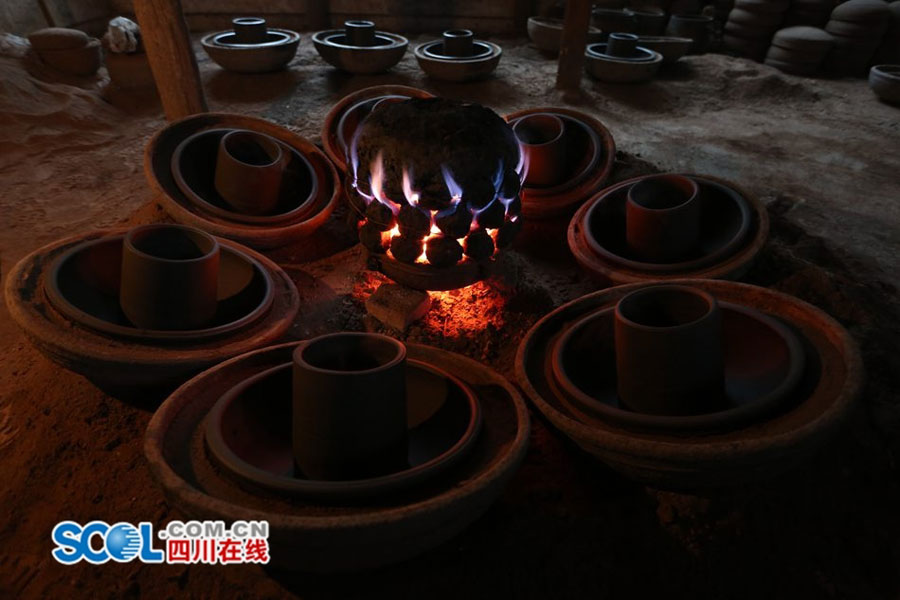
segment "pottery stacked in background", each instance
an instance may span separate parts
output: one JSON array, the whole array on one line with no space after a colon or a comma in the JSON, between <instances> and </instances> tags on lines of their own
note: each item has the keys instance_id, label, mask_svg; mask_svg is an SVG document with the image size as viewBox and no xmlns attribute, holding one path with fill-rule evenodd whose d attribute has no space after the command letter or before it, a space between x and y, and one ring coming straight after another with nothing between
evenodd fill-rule
<instances>
[{"instance_id":1,"label":"pottery stacked in background","mask_svg":"<svg viewBox=\"0 0 900 600\"><path fill-rule=\"evenodd\" d=\"M765 56L774 34L780 28L790 4L790 0L736 0L735 6L729 14L724 30L723 41L726 48L746 57L761 61Z\"/></svg>"},{"instance_id":2,"label":"pottery stacked in background","mask_svg":"<svg viewBox=\"0 0 900 600\"><path fill-rule=\"evenodd\" d=\"M829 19L832 11L835 5L835 0L792 0L789 8L785 15L782 25L785 27L804 25L821 28L825 26Z\"/></svg>"},{"instance_id":3,"label":"pottery stacked in background","mask_svg":"<svg viewBox=\"0 0 900 600\"><path fill-rule=\"evenodd\" d=\"M834 37L834 46L827 59L826 66L830 73L840 76L865 76L872 61L888 29L890 21L891 10L883 0L850 0L834 8L825 30Z\"/></svg>"},{"instance_id":4,"label":"pottery stacked in background","mask_svg":"<svg viewBox=\"0 0 900 600\"><path fill-rule=\"evenodd\" d=\"M765 63L787 73L810 76L818 73L833 47L834 42L831 35L819 28L804 26L795 26L779 30L775 35L766 56Z\"/></svg>"},{"instance_id":5,"label":"pottery stacked in background","mask_svg":"<svg viewBox=\"0 0 900 600\"><path fill-rule=\"evenodd\" d=\"M873 62L873 64L893 64L900 63L900 0L896 0L887 5L890 11L888 28Z\"/></svg>"},{"instance_id":6,"label":"pottery stacked in background","mask_svg":"<svg viewBox=\"0 0 900 600\"><path fill-rule=\"evenodd\" d=\"M29 34L28 38L34 51L43 63L58 71L69 75L80 76L91 76L95 74L101 65L102 59L100 41L79 30L53 27L35 31Z\"/></svg>"}]
</instances>

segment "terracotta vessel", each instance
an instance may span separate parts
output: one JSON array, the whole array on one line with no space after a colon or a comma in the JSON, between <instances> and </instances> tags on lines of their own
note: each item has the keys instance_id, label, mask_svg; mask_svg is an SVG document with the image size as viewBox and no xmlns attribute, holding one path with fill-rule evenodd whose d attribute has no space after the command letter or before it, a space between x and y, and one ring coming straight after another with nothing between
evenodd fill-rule
<instances>
[{"instance_id":1,"label":"terracotta vessel","mask_svg":"<svg viewBox=\"0 0 900 600\"><path fill-rule=\"evenodd\" d=\"M699 196L699 187L694 180L680 175L662 174L642 179L630 187L627 193L626 210L626 241L637 256L649 262L670 263L685 259L695 251L699 241L701 212L702 205Z\"/></svg>"},{"instance_id":2,"label":"terracotta vessel","mask_svg":"<svg viewBox=\"0 0 900 600\"><path fill-rule=\"evenodd\" d=\"M565 173L567 156L564 132L565 125L559 117L548 113L529 114L515 122L513 128L526 159L525 185L554 185L560 182Z\"/></svg>"},{"instance_id":3,"label":"terracotta vessel","mask_svg":"<svg viewBox=\"0 0 900 600\"><path fill-rule=\"evenodd\" d=\"M463 29L455 29L444 32L442 39L422 44L415 49L415 54L420 67L431 77L442 80L460 82L483 78L495 70L502 55L502 49L498 45L481 40L476 40L472 31Z\"/></svg>"},{"instance_id":4,"label":"terracotta vessel","mask_svg":"<svg viewBox=\"0 0 900 600\"><path fill-rule=\"evenodd\" d=\"M220 249L218 242L211 236L194 228L177 225L158 224L138 227L128 232L123 245L120 301L123 312L138 327L146 329L175 330L200 328L212 320L216 313Z\"/></svg>"},{"instance_id":5,"label":"terracotta vessel","mask_svg":"<svg viewBox=\"0 0 900 600\"><path fill-rule=\"evenodd\" d=\"M715 298L702 290L685 286L659 285L635 291L620 299L615 310L615 339L618 394L624 406L637 412L667 415L691 415L711 412L723 404L724 376L720 311Z\"/></svg>"},{"instance_id":6,"label":"terracotta vessel","mask_svg":"<svg viewBox=\"0 0 900 600\"><path fill-rule=\"evenodd\" d=\"M257 17L239 17L232 20L234 35L234 43L245 44L260 44L269 41L268 37L268 33L265 20Z\"/></svg>"},{"instance_id":7,"label":"terracotta vessel","mask_svg":"<svg viewBox=\"0 0 900 600\"><path fill-rule=\"evenodd\" d=\"M254 215L265 215L274 211L279 202L284 171L290 156L275 139L263 134L247 130L233 130L223 135L219 143L214 179L215 188L224 200L239 212Z\"/></svg>"},{"instance_id":8,"label":"terracotta vessel","mask_svg":"<svg viewBox=\"0 0 900 600\"><path fill-rule=\"evenodd\" d=\"M319 337L300 344L293 354L293 446L296 463L308 478L330 480L362 479L394 472L407 465L406 388L406 350L403 344L387 336L362 333L338 333Z\"/></svg>"},{"instance_id":9,"label":"terracotta vessel","mask_svg":"<svg viewBox=\"0 0 900 600\"><path fill-rule=\"evenodd\" d=\"M603 37L604 41L611 33L634 33L637 29L638 22L634 12L626 8L605 8L601 7L592 9L592 24L603 32Z\"/></svg>"},{"instance_id":10,"label":"terracotta vessel","mask_svg":"<svg viewBox=\"0 0 900 600\"><path fill-rule=\"evenodd\" d=\"M386 71L398 63L406 52L408 41L404 36L376 30L374 22L369 21L351 20L345 22L343 31L338 29L317 32L313 35L312 40L320 56L330 64L338 69L357 74L368 74Z\"/></svg>"}]
</instances>

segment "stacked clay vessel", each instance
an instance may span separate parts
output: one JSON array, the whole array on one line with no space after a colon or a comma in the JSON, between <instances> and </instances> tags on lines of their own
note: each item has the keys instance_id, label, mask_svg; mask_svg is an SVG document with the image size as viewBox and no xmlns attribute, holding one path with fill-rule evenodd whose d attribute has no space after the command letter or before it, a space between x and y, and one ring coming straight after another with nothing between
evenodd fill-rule
<instances>
[{"instance_id":1,"label":"stacked clay vessel","mask_svg":"<svg viewBox=\"0 0 900 600\"><path fill-rule=\"evenodd\" d=\"M775 35L766 56L765 63L787 73L810 76L819 72L834 44L832 36L824 30L813 27L801 26L796 26L779 30Z\"/></svg>"},{"instance_id":2,"label":"stacked clay vessel","mask_svg":"<svg viewBox=\"0 0 900 600\"><path fill-rule=\"evenodd\" d=\"M790 5L789 0L737 0L734 9L729 13L728 20L725 25L723 40L727 48L745 57L760 61L764 58L773 36L780 27L784 18L784 14Z\"/></svg>"},{"instance_id":3,"label":"stacked clay vessel","mask_svg":"<svg viewBox=\"0 0 900 600\"><path fill-rule=\"evenodd\" d=\"M826 65L831 74L841 76L854 76L861 77L866 75L870 64L889 26L891 10L883 0L850 0L835 8L825 29L834 37L834 47L828 57Z\"/></svg>"}]
</instances>

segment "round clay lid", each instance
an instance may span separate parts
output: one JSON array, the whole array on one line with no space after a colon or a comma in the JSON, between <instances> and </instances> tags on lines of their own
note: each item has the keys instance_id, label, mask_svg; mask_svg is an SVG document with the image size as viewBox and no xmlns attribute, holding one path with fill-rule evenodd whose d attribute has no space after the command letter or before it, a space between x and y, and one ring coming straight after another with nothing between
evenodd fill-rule
<instances>
[{"instance_id":1,"label":"round clay lid","mask_svg":"<svg viewBox=\"0 0 900 600\"><path fill-rule=\"evenodd\" d=\"M882 0L849 0L849 1L839 5L832 12L831 19L851 22L875 24L888 17L890 11L887 4Z\"/></svg>"}]
</instances>

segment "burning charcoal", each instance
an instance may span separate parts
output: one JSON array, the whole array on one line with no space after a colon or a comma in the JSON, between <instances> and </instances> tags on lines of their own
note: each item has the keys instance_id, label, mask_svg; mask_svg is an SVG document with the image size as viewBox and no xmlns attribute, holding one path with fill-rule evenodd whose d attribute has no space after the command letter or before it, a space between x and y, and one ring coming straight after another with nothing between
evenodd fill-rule
<instances>
[{"instance_id":1,"label":"burning charcoal","mask_svg":"<svg viewBox=\"0 0 900 600\"><path fill-rule=\"evenodd\" d=\"M426 236L430 230L430 217L421 210L410 205L404 205L400 210L398 216L399 229L402 235L411 237L422 238Z\"/></svg>"},{"instance_id":2,"label":"burning charcoal","mask_svg":"<svg viewBox=\"0 0 900 600\"><path fill-rule=\"evenodd\" d=\"M436 226L447 236L453 238L461 238L468 233L472 220L472 214L468 209L464 202L460 202L456 207L447 214L437 216L435 220Z\"/></svg>"},{"instance_id":3,"label":"burning charcoal","mask_svg":"<svg viewBox=\"0 0 900 600\"><path fill-rule=\"evenodd\" d=\"M370 224L376 229L383 231L389 230L395 225L393 213L389 207L376 200L371 202L366 209L365 215L368 222L367 225Z\"/></svg>"},{"instance_id":4,"label":"burning charcoal","mask_svg":"<svg viewBox=\"0 0 900 600\"><path fill-rule=\"evenodd\" d=\"M494 241L485 229L478 229L468 235L464 242L465 246L464 251L466 255L475 260L479 260L488 258L494 254Z\"/></svg>"},{"instance_id":5,"label":"burning charcoal","mask_svg":"<svg viewBox=\"0 0 900 600\"><path fill-rule=\"evenodd\" d=\"M486 178L479 178L467 184L463 192L462 200L473 208L480 209L486 206L490 201L494 199L496 193L493 182Z\"/></svg>"},{"instance_id":6,"label":"burning charcoal","mask_svg":"<svg viewBox=\"0 0 900 600\"><path fill-rule=\"evenodd\" d=\"M446 267L454 265L462 258L463 252L462 246L453 238L441 235L437 235L430 238L426 243L426 256L430 264L436 267Z\"/></svg>"},{"instance_id":7,"label":"burning charcoal","mask_svg":"<svg viewBox=\"0 0 900 600\"><path fill-rule=\"evenodd\" d=\"M486 208L478 214L477 219L479 226L488 229L494 229L498 228L503 224L506 210L506 208L498 199L493 202Z\"/></svg>"},{"instance_id":8,"label":"burning charcoal","mask_svg":"<svg viewBox=\"0 0 900 600\"><path fill-rule=\"evenodd\" d=\"M516 196L507 206L507 218L518 217L521 213L522 204L520 197Z\"/></svg>"},{"instance_id":9,"label":"burning charcoal","mask_svg":"<svg viewBox=\"0 0 900 600\"><path fill-rule=\"evenodd\" d=\"M508 221L501 227L497 233L497 248L503 248L509 246L522 227L522 219L517 217L515 221Z\"/></svg>"},{"instance_id":10,"label":"burning charcoal","mask_svg":"<svg viewBox=\"0 0 900 600\"><path fill-rule=\"evenodd\" d=\"M384 253L386 250L386 245L383 240L381 228L370 222L368 222L359 229L359 239L363 246L372 252L377 253Z\"/></svg>"},{"instance_id":11,"label":"burning charcoal","mask_svg":"<svg viewBox=\"0 0 900 600\"><path fill-rule=\"evenodd\" d=\"M422 254L422 238L401 235L393 238L390 247L391 252L395 259L401 262L411 264Z\"/></svg>"},{"instance_id":12,"label":"burning charcoal","mask_svg":"<svg viewBox=\"0 0 900 600\"><path fill-rule=\"evenodd\" d=\"M501 194L507 198L515 197L519 193L521 185L518 173L510 169L505 172L501 188Z\"/></svg>"},{"instance_id":13,"label":"burning charcoal","mask_svg":"<svg viewBox=\"0 0 900 600\"><path fill-rule=\"evenodd\" d=\"M450 194L442 180L441 182L430 185L423 188L420 194L419 205L423 208L429 210L444 210L452 205L452 199Z\"/></svg>"}]
</instances>

